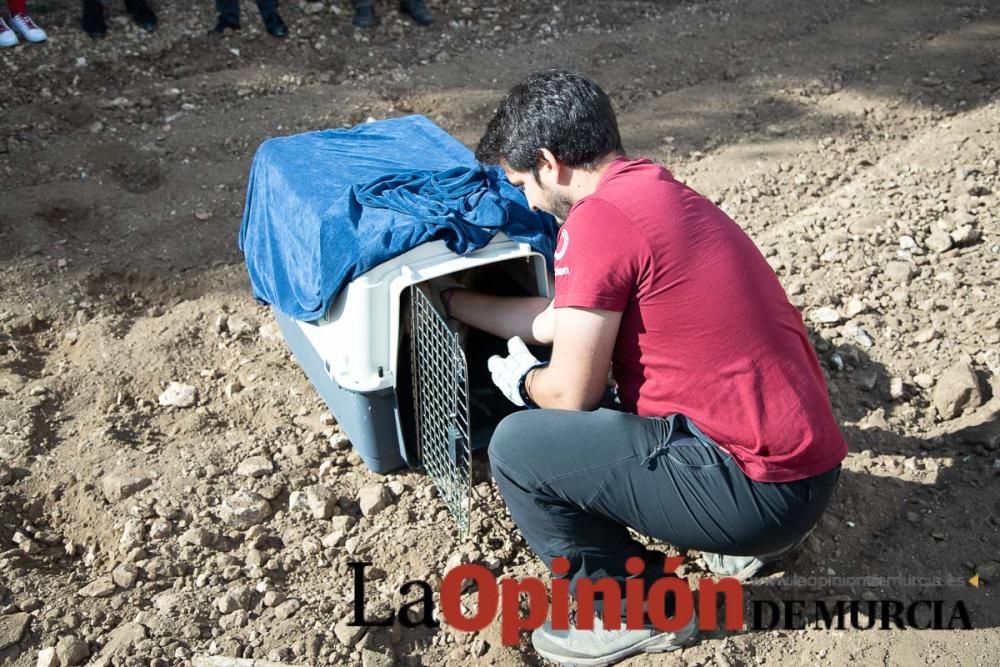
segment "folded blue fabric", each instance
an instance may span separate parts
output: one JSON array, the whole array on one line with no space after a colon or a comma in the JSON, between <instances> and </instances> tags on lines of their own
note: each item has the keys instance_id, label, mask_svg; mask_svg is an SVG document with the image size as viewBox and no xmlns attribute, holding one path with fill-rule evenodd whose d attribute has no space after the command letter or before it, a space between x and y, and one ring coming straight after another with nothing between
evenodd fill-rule
<instances>
[{"instance_id":1,"label":"folded blue fabric","mask_svg":"<svg viewBox=\"0 0 1000 667\"><path fill-rule=\"evenodd\" d=\"M321 317L344 286L373 267L428 241L441 240L454 252L464 256L486 245L500 231L544 254L551 268L556 229L553 217L531 211L522 193L508 182L500 168L480 166L466 147L421 115L362 124L349 130L328 130L270 139L261 144L252 163L239 239L255 297L297 320L311 321Z\"/></svg>"}]
</instances>

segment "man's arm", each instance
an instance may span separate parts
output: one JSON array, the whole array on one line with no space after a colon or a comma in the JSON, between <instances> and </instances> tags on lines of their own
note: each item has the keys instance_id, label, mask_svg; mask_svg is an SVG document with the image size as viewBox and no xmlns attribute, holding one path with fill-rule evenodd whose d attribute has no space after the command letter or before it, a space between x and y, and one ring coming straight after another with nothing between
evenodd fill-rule
<instances>
[{"instance_id":1,"label":"man's arm","mask_svg":"<svg viewBox=\"0 0 1000 667\"><path fill-rule=\"evenodd\" d=\"M530 397L539 407L572 410L592 410L598 406L606 388L612 355L622 316L622 312L583 308L554 308L554 341L552 357L549 366L530 371L525 380L525 387Z\"/></svg>"},{"instance_id":2,"label":"man's arm","mask_svg":"<svg viewBox=\"0 0 1000 667\"><path fill-rule=\"evenodd\" d=\"M463 289L454 289L449 292L447 298L447 308L449 316L471 326L495 335L505 340L515 336L521 337L526 343L546 345L553 343L554 322L551 300L543 297L500 297Z\"/></svg>"}]
</instances>

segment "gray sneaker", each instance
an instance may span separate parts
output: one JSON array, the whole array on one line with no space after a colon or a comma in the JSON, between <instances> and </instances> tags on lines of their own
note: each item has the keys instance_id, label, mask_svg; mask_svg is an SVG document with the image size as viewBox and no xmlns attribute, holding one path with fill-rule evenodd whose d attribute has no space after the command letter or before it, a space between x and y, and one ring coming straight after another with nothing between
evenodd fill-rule
<instances>
[{"instance_id":1,"label":"gray sneaker","mask_svg":"<svg viewBox=\"0 0 1000 667\"><path fill-rule=\"evenodd\" d=\"M703 552L702 557L711 572L722 577L734 577L741 581L746 581L753 577L769 563L779 560L792 552L802 545L812 532L811 530L797 542L785 548L775 552L758 556L733 556L717 553Z\"/></svg>"},{"instance_id":2,"label":"gray sneaker","mask_svg":"<svg viewBox=\"0 0 1000 667\"><path fill-rule=\"evenodd\" d=\"M663 632L652 627L639 630L605 630L600 617L595 617L593 630L577 630L573 625L567 630L553 630L549 621L532 633L532 643L537 653L548 660L561 665L577 666L604 667L641 653L657 653L675 650L692 642L697 634L697 618L693 614L690 622L683 628L675 632Z\"/></svg>"},{"instance_id":3,"label":"gray sneaker","mask_svg":"<svg viewBox=\"0 0 1000 667\"><path fill-rule=\"evenodd\" d=\"M755 576L767 563L760 558L753 556L733 556L717 553L703 552L702 557L708 568L712 573L721 577L734 577L741 581L745 581Z\"/></svg>"}]
</instances>

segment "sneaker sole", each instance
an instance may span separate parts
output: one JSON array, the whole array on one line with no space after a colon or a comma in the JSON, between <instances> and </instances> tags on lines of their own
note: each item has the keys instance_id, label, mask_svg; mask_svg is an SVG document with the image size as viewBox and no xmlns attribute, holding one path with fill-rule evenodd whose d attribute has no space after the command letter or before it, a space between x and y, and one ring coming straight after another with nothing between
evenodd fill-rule
<instances>
[{"instance_id":1,"label":"sneaker sole","mask_svg":"<svg viewBox=\"0 0 1000 667\"><path fill-rule=\"evenodd\" d=\"M673 636L669 636L665 633L655 635L643 641L611 654L593 658L583 658L576 656L563 656L543 650L536 649L537 653L545 659L565 667L607 667L630 657L644 653L662 653L677 650L693 643L698 636L697 620L693 619L688 625Z\"/></svg>"},{"instance_id":2,"label":"sneaker sole","mask_svg":"<svg viewBox=\"0 0 1000 667\"><path fill-rule=\"evenodd\" d=\"M742 582L744 582L752 578L760 572L768 563L758 558L757 558L741 570L734 574L724 576L731 576Z\"/></svg>"},{"instance_id":3,"label":"sneaker sole","mask_svg":"<svg viewBox=\"0 0 1000 667\"><path fill-rule=\"evenodd\" d=\"M770 554L762 555L756 558L744 568L733 574L725 574L716 572L709 567L709 569L713 574L723 577L733 577L742 582L744 582L754 577L767 566L780 560L786 557L797 550L808 538L812 534L814 529L811 529L797 542L777 552Z\"/></svg>"},{"instance_id":4,"label":"sneaker sole","mask_svg":"<svg viewBox=\"0 0 1000 667\"><path fill-rule=\"evenodd\" d=\"M708 571L714 576L728 578L734 578L742 582L751 578L764 568L766 564L761 558L750 558L747 563L741 569L733 571L727 571L725 567L725 563L714 563L719 554L705 554L704 559Z\"/></svg>"}]
</instances>

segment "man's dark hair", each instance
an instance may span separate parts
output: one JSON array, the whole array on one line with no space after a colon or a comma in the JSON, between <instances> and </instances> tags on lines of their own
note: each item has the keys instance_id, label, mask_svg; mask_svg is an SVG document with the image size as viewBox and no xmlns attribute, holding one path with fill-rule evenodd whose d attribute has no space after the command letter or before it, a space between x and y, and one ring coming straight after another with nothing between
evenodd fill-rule
<instances>
[{"instance_id":1,"label":"man's dark hair","mask_svg":"<svg viewBox=\"0 0 1000 667\"><path fill-rule=\"evenodd\" d=\"M483 163L505 163L514 170L536 172L541 149L546 148L561 162L569 166L592 170L599 159L611 152L624 153L615 114L608 96L596 83L577 73L561 70L543 70L531 74L522 82L512 88L500 104L477 148L476 159Z\"/></svg>"}]
</instances>

